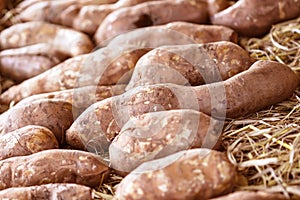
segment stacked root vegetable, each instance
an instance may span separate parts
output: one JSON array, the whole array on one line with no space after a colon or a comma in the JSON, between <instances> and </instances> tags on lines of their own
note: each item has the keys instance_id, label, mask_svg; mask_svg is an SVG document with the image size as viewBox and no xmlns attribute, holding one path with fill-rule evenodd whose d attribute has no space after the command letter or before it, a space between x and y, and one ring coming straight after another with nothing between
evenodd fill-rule
<instances>
[{"instance_id":1,"label":"stacked root vegetable","mask_svg":"<svg viewBox=\"0 0 300 200\"><path fill-rule=\"evenodd\" d=\"M0 39L1 110L0 121L0 199L125 199L136 200L187 199L242 200L300 199L299 163L300 119L299 79L300 49L300 1L294 0L241 0L237 1L221 0L34 0L14 1L2 0L0 4L2 12Z\"/></svg>"}]
</instances>

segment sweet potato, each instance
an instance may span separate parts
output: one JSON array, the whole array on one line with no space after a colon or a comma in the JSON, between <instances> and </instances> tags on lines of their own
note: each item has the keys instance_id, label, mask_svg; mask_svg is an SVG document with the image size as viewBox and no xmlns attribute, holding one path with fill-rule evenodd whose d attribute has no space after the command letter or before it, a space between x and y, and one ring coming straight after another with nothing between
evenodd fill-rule
<instances>
[{"instance_id":1,"label":"sweet potato","mask_svg":"<svg viewBox=\"0 0 300 200\"><path fill-rule=\"evenodd\" d=\"M67 56L61 53L54 49L51 45L47 44L34 44L36 45L27 46L15 49L4 50L0 52L0 70L1 74L14 80L17 82L20 82L27 79L37 75L47 70L56 65L67 58Z\"/></svg>"},{"instance_id":2,"label":"sweet potato","mask_svg":"<svg viewBox=\"0 0 300 200\"><path fill-rule=\"evenodd\" d=\"M46 56L30 55L22 55L20 56L9 56L1 57L0 60L0 65L1 75L8 77L17 82L21 82L25 80L41 73L51 68L57 64L59 64Z\"/></svg>"},{"instance_id":3,"label":"sweet potato","mask_svg":"<svg viewBox=\"0 0 300 200\"><path fill-rule=\"evenodd\" d=\"M64 53L69 56L76 56L82 54L89 53L93 48L93 44L88 36L80 32L67 28L57 25L51 24L44 22L37 22L32 22L22 23L16 24L4 30L0 34L0 43L1 49L17 48L40 43L47 43L51 45L56 50Z\"/></svg>"},{"instance_id":4,"label":"sweet potato","mask_svg":"<svg viewBox=\"0 0 300 200\"><path fill-rule=\"evenodd\" d=\"M299 84L299 79L296 75L290 68L283 64L277 62L269 61L256 61L250 68L250 69L235 76L231 78L224 82L224 86L226 90L227 106L226 114L228 118L233 118L257 111L266 107L280 102L290 97L293 93L296 88ZM252 98L248 96L251 91L255 91L253 94Z\"/></svg>"},{"instance_id":5,"label":"sweet potato","mask_svg":"<svg viewBox=\"0 0 300 200\"><path fill-rule=\"evenodd\" d=\"M80 71L80 67L84 61L89 55L82 55L67 60L37 76L31 78L21 83L10 88L6 91L0 95L0 100L1 104L10 104L11 101L18 102L24 98L31 96L35 94L58 91L63 90L74 88L77 84L78 75L75 73Z\"/></svg>"},{"instance_id":6,"label":"sweet potato","mask_svg":"<svg viewBox=\"0 0 300 200\"><path fill-rule=\"evenodd\" d=\"M106 17L107 15L116 10L124 7L128 7L136 5L144 2L151 1L155 1L153 0L119 0L114 4L96 5L92 5L82 6L77 4L71 6L64 10L61 14L61 23L64 25L70 26L77 30L85 32L90 34L94 34L99 26Z\"/></svg>"},{"instance_id":7,"label":"sweet potato","mask_svg":"<svg viewBox=\"0 0 300 200\"><path fill-rule=\"evenodd\" d=\"M125 7L135 6L135 5L150 1L162 1L160 0L120 0L118 1L113 4L111 5L113 5L115 9L117 9Z\"/></svg>"},{"instance_id":8,"label":"sweet potato","mask_svg":"<svg viewBox=\"0 0 300 200\"><path fill-rule=\"evenodd\" d=\"M128 90L141 85L148 85L158 83L172 83L182 85L191 85L193 86L225 80L241 72L246 70L254 63L254 59L249 56L248 52L243 49L239 46L230 42L215 42L217 43L180 45L172 46L165 46L152 50L141 58L137 63L130 81L126 89Z\"/></svg>"},{"instance_id":9,"label":"sweet potato","mask_svg":"<svg viewBox=\"0 0 300 200\"><path fill-rule=\"evenodd\" d=\"M133 46L118 47L112 46L111 47L103 48L92 53L75 57L67 60L39 75L25 81L20 84L10 88L7 91L0 95L0 103L4 104L8 104L12 101L17 102L29 96L36 94L51 92L93 85L110 85L127 83L131 77L132 69L139 58L144 54L150 50L146 48L140 48Z\"/></svg>"},{"instance_id":10,"label":"sweet potato","mask_svg":"<svg viewBox=\"0 0 300 200\"><path fill-rule=\"evenodd\" d=\"M56 184L46 184L37 186L21 187L16 187L10 188L0 191L0 199L8 199L29 200L33 199L54 200L59 200L57 199L66 200L73 200L77 199L84 200L92 200L94 199L92 195L93 193L91 188L81 185L69 183L63 184L65 183L58 183Z\"/></svg>"},{"instance_id":11,"label":"sweet potato","mask_svg":"<svg viewBox=\"0 0 300 200\"><path fill-rule=\"evenodd\" d=\"M122 128L120 133L113 141L109 147L109 152L111 167L122 172L130 172L144 162L164 157L174 153L192 148L198 148L202 147L218 149L220 144L219 141L223 127L223 122L212 118L202 113L191 110L173 110L169 111L165 111L149 113L142 115L135 119L130 119ZM97 143L95 140L93 144Z\"/></svg>"},{"instance_id":12,"label":"sweet potato","mask_svg":"<svg viewBox=\"0 0 300 200\"><path fill-rule=\"evenodd\" d=\"M135 200L152 200L161 199L159 200L180 199L190 200L197 199L206 199L228 193L233 189L236 173L235 168L227 159L223 153L206 149L192 149L194 150L183 151L164 158L144 163L124 178L117 188L115 199L118 200L128 199Z\"/></svg>"},{"instance_id":13,"label":"sweet potato","mask_svg":"<svg viewBox=\"0 0 300 200\"><path fill-rule=\"evenodd\" d=\"M56 149L54 150L47 150L26 156L13 157L0 161L0 170L1 174L0 181L0 190L12 187L22 187L38 185L50 183L75 183L93 187L99 186L102 180L104 180L109 170L109 169L101 158L101 157L91 153L82 151L61 149Z\"/></svg>"},{"instance_id":14,"label":"sweet potato","mask_svg":"<svg viewBox=\"0 0 300 200\"><path fill-rule=\"evenodd\" d=\"M256 36L260 36L267 33L271 29L272 24L294 18L298 17L300 14L300 1L296 0L267 0L263 1L257 0L239 0L238 2L224 10L212 16L211 20L213 24L228 26L236 31L240 34L251 37Z\"/></svg>"},{"instance_id":15,"label":"sweet potato","mask_svg":"<svg viewBox=\"0 0 300 200\"><path fill-rule=\"evenodd\" d=\"M76 0L62 0L64 1L56 0L35 0L31 1L26 1L18 5L17 9L20 14L17 17L19 20L27 22L28 21L45 21L54 23L59 24L61 23L61 14L64 10L73 5L81 5L79 6L88 5L99 5L109 3L113 3L117 1L115 0L87 0L89 1L83 0L78 1Z\"/></svg>"},{"instance_id":16,"label":"sweet potato","mask_svg":"<svg viewBox=\"0 0 300 200\"><path fill-rule=\"evenodd\" d=\"M229 41L237 43L237 34L231 29L223 26L209 25L202 25L185 22L172 22L167 24L163 25L141 28L120 35L116 37L109 41L100 45L106 46L116 46L133 45L139 48L155 48L166 45L179 45L200 43L204 43L222 41Z\"/></svg>"},{"instance_id":17,"label":"sweet potato","mask_svg":"<svg viewBox=\"0 0 300 200\"><path fill-rule=\"evenodd\" d=\"M207 3L199 0L195 1L187 0L167 0L165 1L161 1L147 2L139 4L135 6L124 8L119 9L113 12L107 16L97 30L94 37L97 44L100 44L107 40L112 38L122 33L138 28L150 26L155 25L159 25L164 24L175 21L183 21L199 23L204 23L208 21L208 14L207 7Z\"/></svg>"},{"instance_id":18,"label":"sweet potato","mask_svg":"<svg viewBox=\"0 0 300 200\"><path fill-rule=\"evenodd\" d=\"M131 77L134 68L136 64L140 57L141 57L145 54L151 50L148 48L134 48L131 50L124 50L119 57L117 57L111 61L107 67L101 75L98 85L104 85L123 84L127 84L129 81ZM97 75L100 75L99 71ZM127 48L126 46L125 49Z\"/></svg>"},{"instance_id":19,"label":"sweet potato","mask_svg":"<svg viewBox=\"0 0 300 200\"><path fill-rule=\"evenodd\" d=\"M62 143L64 140L64 134L65 130L69 128L73 121L72 106L71 104L60 100L41 99L43 100L38 100L31 103L13 107L4 113L0 115L0 132L1 134L10 132L25 126L30 125L38 125L43 126L50 129L55 135L59 143Z\"/></svg>"},{"instance_id":20,"label":"sweet potato","mask_svg":"<svg viewBox=\"0 0 300 200\"><path fill-rule=\"evenodd\" d=\"M62 100L68 102L78 108L83 108L87 105L93 104L90 102L94 102L98 101L117 95L124 93L124 91L125 85L119 84L120 85L104 86L87 86L79 88L72 89L59 91L55 92L45 93L33 95L24 99L17 104L18 105L22 105L42 99L55 99Z\"/></svg>"},{"instance_id":21,"label":"sweet potato","mask_svg":"<svg viewBox=\"0 0 300 200\"><path fill-rule=\"evenodd\" d=\"M59 146L57 141L53 133L48 129L44 127L40 126L29 125L3 135L0 135L0 160L16 156L23 156L32 154L41 151L49 149L57 149Z\"/></svg>"},{"instance_id":22,"label":"sweet potato","mask_svg":"<svg viewBox=\"0 0 300 200\"><path fill-rule=\"evenodd\" d=\"M88 107L92 104L98 101L100 101L107 98L124 93L125 89L125 85L118 84L120 85L108 86L87 86L79 88L59 91L55 92L46 93L38 94L28 97L24 99L17 104L17 106L23 105L34 102L35 101L43 99L53 99L58 100L65 101L73 105L78 110L77 114L73 109L73 114L75 118L80 114Z\"/></svg>"},{"instance_id":23,"label":"sweet potato","mask_svg":"<svg viewBox=\"0 0 300 200\"><path fill-rule=\"evenodd\" d=\"M86 109L74 122L66 133L66 139L67 143L74 147L81 149L87 148L87 144L91 145L94 139L99 148L105 151L106 149L108 141L112 141L119 133L124 124L128 121L131 116L136 116L153 111L169 110L174 109L194 107L194 110L198 110L196 97L192 88L184 87L170 84L168 85L156 85L145 87L137 87L123 94L97 102ZM186 99L190 99L191 97L195 97L195 99L192 98L188 103ZM173 92L179 93L177 94L182 96L176 96ZM186 104L180 106L180 103Z\"/></svg>"},{"instance_id":24,"label":"sweet potato","mask_svg":"<svg viewBox=\"0 0 300 200\"><path fill-rule=\"evenodd\" d=\"M99 26L105 18L109 14L114 11L113 5L109 4L105 5L103 5L97 6L93 5L83 6L84 7L74 5L69 7L61 13L61 24L72 27L76 30L80 31L93 35L96 31Z\"/></svg>"},{"instance_id":25,"label":"sweet potato","mask_svg":"<svg viewBox=\"0 0 300 200\"><path fill-rule=\"evenodd\" d=\"M82 5L95 5L108 4L115 3L118 1L116 0L64 0L64 2L69 2L78 3ZM37 3L38 2L49 2L47 3L54 2L58 2L62 0L24 0L20 2L17 7L19 9L23 9L27 8L32 5Z\"/></svg>"},{"instance_id":26,"label":"sweet potato","mask_svg":"<svg viewBox=\"0 0 300 200\"><path fill-rule=\"evenodd\" d=\"M221 41L230 41L234 43L238 43L238 36L236 32L229 28L224 26L210 25L203 25L185 22L172 22L165 25L157 26L159 28L166 28L183 34L186 35L191 38L196 42L194 43L205 43Z\"/></svg>"},{"instance_id":27,"label":"sweet potato","mask_svg":"<svg viewBox=\"0 0 300 200\"><path fill-rule=\"evenodd\" d=\"M66 133L67 141L70 145L84 149L84 145L90 142L84 138L93 138L105 136L110 142L119 133L122 126L133 116L137 116L146 113L164 110L181 109L190 109L197 110L213 117L219 117L236 118L256 111L266 107L280 102L290 97L298 85L299 80L296 74L286 65L270 61L256 61L249 69L234 76L222 82L214 83L193 87L182 86L171 84L159 84L134 88L123 94L103 100L92 105L74 121L72 125Z\"/></svg>"},{"instance_id":28,"label":"sweet potato","mask_svg":"<svg viewBox=\"0 0 300 200\"><path fill-rule=\"evenodd\" d=\"M209 200L272 200L287 200L287 199L284 195L277 193L273 193L261 191L256 192L252 191L239 191L227 195L211 199Z\"/></svg>"},{"instance_id":29,"label":"sweet potato","mask_svg":"<svg viewBox=\"0 0 300 200\"><path fill-rule=\"evenodd\" d=\"M65 54L57 49L55 49L53 45L48 43L37 43L39 44L35 44L18 48L9 49L1 51L0 54L1 58L3 56L10 56L29 55L40 55L47 56L56 60L60 60L58 61L65 60L69 56Z\"/></svg>"},{"instance_id":30,"label":"sweet potato","mask_svg":"<svg viewBox=\"0 0 300 200\"><path fill-rule=\"evenodd\" d=\"M207 0L209 13L210 15L211 16L229 7L230 5L231 7L231 1L229 0Z\"/></svg>"},{"instance_id":31,"label":"sweet potato","mask_svg":"<svg viewBox=\"0 0 300 200\"><path fill-rule=\"evenodd\" d=\"M73 0L69 0L65 1L38 1L31 4L21 10L20 14L16 17L18 17L20 21L26 22L31 21L42 21L60 24L60 13L65 9L75 3Z\"/></svg>"}]
</instances>

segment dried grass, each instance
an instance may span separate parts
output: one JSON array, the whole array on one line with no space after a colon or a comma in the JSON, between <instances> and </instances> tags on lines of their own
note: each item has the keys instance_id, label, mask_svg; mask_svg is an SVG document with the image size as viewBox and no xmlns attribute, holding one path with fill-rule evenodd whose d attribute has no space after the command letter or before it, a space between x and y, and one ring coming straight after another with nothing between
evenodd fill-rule
<instances>
[{"instance_id":1,"label":"dried grass","mask_svg":"<svg viewBox=\"0 0 300 200\"><path fill-rule=\"evenodd\" d=\"M293 97L288 100L261 111L249 116L231 121L226 128L223 138L223 144L227 152L228 158L237 166L239 177L235 190L264 190L274 192L280 192L290 199L300 199L300 99L300 88L298 88ZM267 36L261 39L254 38L250 39L243 39L241 42L254 58L262 60L274 60L288 65L297 73L300 69L300 18L294 20L275 25Z\"/></svg>"},{"instance_id":2,"label":"dried grass","mask_svg":"<svg viewBox=\"0 0 300 200\"><path fill-rule=\"evenodd\" d=\"M242 45L246 50L250 52L251 56L257 59L264 60L271 60L286 64L294 70L300 70L300 18L293 20L284 22L273 26L269 34L262 39L254 38L249 39L245 38L241 41Z\"/></svg>"},{"instance_id":3,"label":"dried grass","mask_svg":"<svg viewBox=\"0 0 300 200\"><path fill-rule=\"evenodd\" d=\"M235 190L265 190L273 192L281 192L292 199L300 199L300 112L300 89L299 87L294 96L290 99L249 116L228 122L223 139L223 145L231 162L237 166L239 177ZM241 44L249 51L252 57L262 60L273 60L286 64L296 71L300 71L300 17L298 19L282 23L274 26L269 35L261 39L255 38L241 40ZM116 185L123 179L115 173L111 173L107 183L103 184L93 191L94 199L102 199L111 200L114 194ZM7 10L1 11L4 16L0 21L0 30L19 21L15 18L16 12L14 8L21 0L12 0ZM0 77L0 92L12 86L13 82L7 79Z\"/></svg>"},{"instance_id":4,"label":"dried grass","mask_svg":"<svg viewBox=\"0 0 300 200\"><path fill-rule=\"evenodd\" d=\"M115 193L116 188L117 184L119 184L122 180L123 178L120 176L114 173L111 173L108 180L109 181L104 184L101 184L97 190L94 190L94 197L97 199L112 200Z\"/></svg>"}]
</instances>

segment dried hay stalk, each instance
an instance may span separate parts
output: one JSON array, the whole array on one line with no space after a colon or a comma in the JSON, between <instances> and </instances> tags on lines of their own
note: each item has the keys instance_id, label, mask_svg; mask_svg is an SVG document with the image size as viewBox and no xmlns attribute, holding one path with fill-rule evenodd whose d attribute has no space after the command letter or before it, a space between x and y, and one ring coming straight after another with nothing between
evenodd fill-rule
<instances>
[{"instance_id":1,"label":"dried hay stalk","mask_svg":"<svg viewBox=\"0 0 300 200\"><path fill-rule=\"evenodd\" d=\"M281 192L287 196L299 199L300 195L300 109L300 87L293 98L243 119L239 119L229 122L226 128L223 139L223 144L231 161L238 167L240 178L236 190L266 190L276 192ZM269 35L261 39L256 38L244 39L240 43L248 50L253 57L262 60L273 60L286 64L296 71L300 71L300 17L298 19L282 23L274 26ZM115 174L111 174L109 180L106 184L102 184L93 192L95 199L112 199L115 191L115 187L123 178ZM13 7L21 0L14 0L7 10L1 11L4 15L0 21L0 30L10 25L18 22L15 16L17 14ZM2 91L13 84L8 80L2 78L0 82Z\"/></svg>"},{"instance_id":2,"label":"dried hay stalk","mask_svg":"<svg viewBox=\"0 0 300 200\"><path fill-rule=\"evenodd\" d=\"M237 166L240 178L235 190L265 190L273 192L281 192L287 197L293 199L299 199L300 195L300 97L300 88L298 88L293 97L289 100L273 106L268 109L260 111L255 114L242 119L237 119L228 123L223 139L223 144L227 152L229 159ZM242 45L249 51L252 57L262 60L271 60L286 64L292 68L295 72L300 72L300 18L275 25L267 36L261 39L255 38L241 40Z\"/></svg>"},{"instance_id":3,"label":"dried hay stalk","mask_svg":"<svg viewBox=\"0 0 300 200\"><path fill-rule=\"evenodd\" d=\"M243 39L241 42L247 51L249 51L252 57L262 60L271 60L286 64L295 70L300 71L300 17L294 20L284 22L273 26L269 34L261 39L255 38L247 39Z\"/></svg>"}]
</instances>

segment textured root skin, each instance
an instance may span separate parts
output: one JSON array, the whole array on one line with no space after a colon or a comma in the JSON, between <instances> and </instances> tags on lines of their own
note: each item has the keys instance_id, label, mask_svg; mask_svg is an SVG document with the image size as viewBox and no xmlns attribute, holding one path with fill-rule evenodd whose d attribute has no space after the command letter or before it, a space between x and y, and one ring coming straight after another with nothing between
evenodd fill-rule
<instances>
[{"instance_id":1,"label":"textured root skin","mask_svg":"<svg viewBox=\"0 0 300 200\"><path fill-rule=\"evenodd\" d=\"M211 150L203 149L194 149L185 151L160 159L148 162L145 162L124 178L117 188L115 199L122 200L128 199L135 200L153 200L158 199L162 200L173 199L186 199L190 200L195 199L206 199L217 196L226 194L232 191L235 181L236 171L234 166L228 161L226 156L223 153ZM157 168L160 164L163 167ZM169 162L169 166L165 164Z\"/></svg>"},{"instance_id":2,"label":"textured root skin","mask_svg":"<svg viewBox=\"0 0 300 200\"><path fill-rule=\"evenodd\" d=\"M68 26L70 26L79 31L85 32L91 35L93 35L106 17L112 12L118 9L132 6L149 1L151 0L120 0L113 4L105 4L100 6L98 5L89 5L85 6L79 5L74 5L74 4L63 11L60 16L61 22L61 24Z\"/></svg>"},{"instance_id":3,"label":"textured root skin","mask_svg":"<svg viewBox=\"0 0 300 200\"><path fill-rule=\"evenodd\" d=\"M46 99L51 100L58 100L67 102L71 104L75 108L76 108L73 112L74 118L75 118L79 115L88 107L94 103L105 99L114 96L124 93L126 85L125 85L119 84L121 85L103 86L89 86L73 89L65 90L54 92L38 94L28 97L24 99L17 104L17 106L23 105L34 102L40 100Z\"/></svg>"},{"instance_id":4,"label":"textured root skin","mask_svg":"<svg viewBox=\"0 0 300 200\"><path fill-rule=\"evenodd\" d=\"M185 22L172 22L165 25L157 26L155 27L159 28L164 28L172 30L183 34L186 35L191 38L197 43L201 44L205 43L221 41L230 41L234 43L238 43L238 36L236 32L229 28L224 26L210 25L203 25Z\"/></svg>"},{"instance_id":5,"label":"textured root skin","mask_svg":"<svg viewBox=\"0 0 300 200\"><path fill-rule=\"evenodd\" d=\"M171 45L178 44L179 39L180 40L179 44L201 43L212 42L222 40L234 40L236 34L230 29L218 26L207 26L199 25L183 22L175 22L159 27L150 27L137 34L124 35L109 48L103 50L100 54L106 59L97 59L98 53L85 55L79 56L69 59L47 71L37 76L27 80L18 85L12 87L0 95L0 103L8 105L12 101L17 102L27 97L35 94L51 92L69 89L77 87L80 76L85 73L89 73L92 69L87 69L88 72L85 72L82 66L88 64L92 66L99 66L95 73L87 74L91 76L90 83L85 85L80 85L80 87L88 85L110 85L123 83L127 83L131 74L131 71L140 57L152 48L158 47L164 45ZM127 43L138 46L136 48L126 47L120 49L120 53L114 57L112 55L112 51L114 51L116 46L122 46ZM101 75L101 80L98 82L93 82ZM155 37L149 37L155 33ZM161 38L164 39L158 41L157 38ZM128 38L132 39L128 42ZM163 38L167 36L169 38Z\"/></svg>"},{"instance_id":6,"label":"textured root skin","mask_svg":"<svg viewBox=\"0 0 300 200\"><path fill-rule=\"evenodd\" d=\"M216 120L202 113L192 110L173 110L169 111L165 111L148 113L140 116L136 119L129 120L122 128L120 133L113 141L109 148L109 151L111 167L119 171L126 172L124 173L130 172L144 162L161 158L180 151L192 148L199 148L205 146L208 148L219 149L220 147L221 132L223 128L223 124L222 121Z\"/></svg>"},{"instance_id":7,"label":"textured root skin","mask_svg":"<svg viewBox=\"0 0 300 200\"><path fill-rule=\"evenodd\" d=\"M23 47L4 50L0 52L0 73L4 76L12 79L17 82L20 82L42 73L47 70L58 64L67 58L69 56L53 48L52 44L42 43L40 44L36 44Z\"/></svg>"},{"instance_id":8,"label":"textured root skin","mask_svg":"<svg viewBox=\"0 0 300 200\"><path fill-rule=\"evenodd\" d=\"M84 200L92 200L92 192L91 188L82 185L72 184L47 184L43 185L26 187L18 187L10 188L0 191L0 199L16 199L21 200L40 199L55 200L60 199L73 200L77 199Z\"/></svg>"},{"instance_id":9,"label":"textured root skin","mask_svg":"<svg viewBox=\"0 0 300 200\"><path fill-rule=\"evenodd\" d=\"M300 14L300 2L296 0L267 0L263 1L257 0L240 0L235 4L224 10L212 16L211 19L212 23L218 25L223 25L231 28L241 34L248 37L261 36L267 33L271 29L272 24L298 17Z\"/></svg>"},{"instance_id":10,"label":"textured root skin","mask_svg":"<svg viewBox=\"0 0 300 200\"><path fill-rule=\"evenodd\" d=\"M39 21L29 22L16 24L2 31L0 35L0 43L1 49L6 49L17 48L40 43L48 43L54 46L52 47L58 50L71 57L91 52L94 46L94 45L90 39L87 35L77 31L57 25ZM68 46L68 48L64 47Z\"/></svg>"},{"instance_id":11,"label":"textured root skin","mask_svg":"<svg viewBox=\"0 0 300 200\"><path fill-rule=\"evenodd\" d=\"M50 183L75 183L93 187L97 187L107 176L109 172L109 168L104 163L100 157L92 153L82 151L61 149L57 149L53 150L47 150L30 155L10 158L0 161L0 170L1 174L0 181L0 190L12 187L22 187L38 185Z\"/></svg>"},{"instance_id":12,"label":"textured root skin","mask_svg":"<svg viewBox=\"0 0 300 200\"><path fill-rule=\"evenodd\" d=\"M27 97L31 96L35 94L58 91L63 90L70 89L75 87L77 83L77 77L73 77L76 75L76 71L80 71L80 67L88 56L87 55L77 56L78 57L71 58L61 63L49 70L48 70L41 74L24 81L18 85L12 86L6 91L0 95L0 102L3 104L10 104L11 101L18 102L23 99Z\"/></svg>"},{"instance_id":13,"label":"textured root skin","mask_svg":"<svg viewBox=\"0 0 300 200\"><path fill-rule=\"evenodd\" d=\"M132 47L128 47L120 47L119 51L115 54L112 51L112 47L94 52L94 53L83 55L71 58L48 70L41 74L10 88L0 95L0 103L8 105L11 101L18 102L25 98L36 94L59 91L69 89L87 86L101 86L127 83L131 76L132 71L138 59L144 54L149 51L149 49L143 48L139 49ZM82 76L90 78L85 82L81 82ZM97 68L93 66L99 66Z\"/></svg>"},{"instance_id":14,"label":"textured root skin","mask_svg":"<svg viewBox=\"0 0 300 200\"><path fill-rule=\"evenodd\" d=\"M252 65L249 70L241 73L240 76L235 76L231 78L224 82L225 90L226 88L227 105L227 109L226 113L228 118L233 118L245 115L260 110L264 108L275 104L287 99L292 96L295 90L299 84L299 79L295 73L287 66L283 64L277 62L267 61L258 61ZM253 92L252 94L252 98L248 96L254 88L259 93Z\"/></svg>"},{"instance_id":15,"label":"textured root skin","mask_svg":"<svg viewBox=\"0 0 300 200\"><path fill-rule=\"evenodd\" d=\"M120 131L121 127L127 122L130 116L135 116L153 111L176 109L180 109L179 103L171 89L166 85L159 85L157 86L139 87L118 96L109 98L91 105L86 111L79 116L66 133L66 141L71 145L78 148L86 148L84 143L94 138L96 138L102 148L106 149L109 144ZM182 94L182 99L189 98L190 93L182 93L187 90L181 90ZM173 85L176 89L180 90L182 86ZM144 104L144 102L149 102L149 104Z\"/></svg>"},{"instance_id":16,"label":"textured root skin","mask_svg":"<svg viewBox=\"0 0 300 200\"><path fill-rule=\"evenodd\" d=\"M56 149L60 147L56 139L54 134L48 129L44 127L40 126L29 125L11 132L9 132L3 135L0 135L0 161L11 157L28 155L45 150L50 149Z\"/></svg>"},{"instance_id":17,"label":"textured root skin","mask_svg":"<svg viewBox=\"0 0 300 200\"><path fill-rule=\"evenodd\" d=\"M23 1L17 6L17 10L18 10L20 14L16 17L21 21L44 21L53 23L58 24L62 24L63 19L62 21L63 14L66 9L71 6L77 6L79 7L87 5L98 5L114 3L117 1L115 0L100 0L102 1L96 0L84 0L80 1L76 0L52 1L34 0L30 1L26 0L28 1Z\"/></svg>"},{"instance_id":18,"label":"textured root skin","mask_svg":"<svg viewBox=\"0 0 300 200\"><path fill-rule=\"evenodd\" d=\"M1 58L0 61L1 68L0 66L1 73L2 75L10 78L18 82L22 82L23 81L39 74L51 68L57 64L59 63L57 62L56 62L44 56L17 56L19 57L13 56L15 57L9 57ZM23 67L26 66L25 68Z\"/></svg>"},{"instance_id":19,"label":"textured root skin","mask_svg":"<svg viewBox=\"0 0 300 200\"><path fill-rule=\"evenodd\" d=\"M57 140L60 144L64 142L65 132L70 126L74 120L72 110L72 106L70 103L59 100L52 100L42 99L34 102L19 106L13 107L4 113L0 115L0 133L7 133L28 125L38 125L43 126L50 129L54 133Z\"/></svg>"},{"instance_id":20,"label":"textured root skin","mask_svg":"<svg viewBox=\"0 0 300 200\"><path fill-rule=\"evenodd\" d=\"M210 15L211 16L229 7L231 4L229 0L207 0L209 13Z\"/></svg>"},{"instance_id":21,"label":"textured root skin","mask_svg":"<svg viewBox=\"0 0 300 200\"><path fill-rule=\"evenodd\" d=\"M110 40L103 44L98 44L101 46L110 46L117 47L115 46L133 45L137 46L139 49L144 48L157 48L163 46L170 45L174 45L199 44L211 42L224 41L230 41L237 44L238 34L231 29L223 26L211 25L203 25L186 22L172 22L164 25L160 25L136 29L132 31L122 34Z\"/></svg>"},{"instance_id":22,"label":"textured root skin","mask_svg":"<svg viewBox=\"0 0 300 200\"><path fill-rule=\"evenodd\" d=\"M277 62L267 61L256 61L249 69L230 78L223 82L215 83L194 87L188 87L170 84L159 84L134 88L123 94L118 96L109 98L91 105L84 113L77 118L69 129L66 134L66 139L69 144L75 147L82 148L92 139L97 138L102 142L97 143L105 149L109 144L119 133L123 125L128 121L131 116L137 116L145 113L165 110L180 109L190 109L197 110L213 117L219 117L236 118L251 113L280 102L290 97L294 92L299 83L297 75L287 66Z\"/></svg>"},{"instance_id":23,"label":"textured root skin","mask_svg":"<svg viewBox=\"0 0 300 200\"><path fill-rule=\"evenodd\" d=\"M37 43L39 44L35 44L18 48L9 49L1 51L0 54L1 57L8 56L12 56L31 55L39 55L46 56L55 60L60 60L60 61L64 60L69 57L63 52L59 51L59 50L54 48L52 44L44 43Z\"/></svg>"},{"instance_id":24,"label":"textured root skin","mask_svg":"<svg viewBox=\"0 0 300 200\"><path fill-rule=\"evenodd\" d=\"M166 46L155 49L144 55L137 63L130 81L126 89L128 90L138 86L149 85L161 83L171 83L181 85L196 86L225 80L239 73L248 69L254 62L254 61L244 49L233 43L229 42L213 42L215 43L199 44L194 44L175 46Z\"/></svg>"},{"instance_id":25,"label":"textured root skin","mask_svg":"<svg viewBox=\"0 0 300 200\"><path fill-rule=\"evenodd\" d=\"M100 44L122 33L127 32L134 29L139 28L156 25L164 24L175 21L185 21L197 23L204 23L208 21L209 15L208 17L207 4L201 1L179 0L175 1L167 1L147 2L139 4L135 6L120 9L113 12L107 16L97 30L94 37L95 41ZM161 10L164 9L164 12Z\"/></svg>"}]
</instances>

